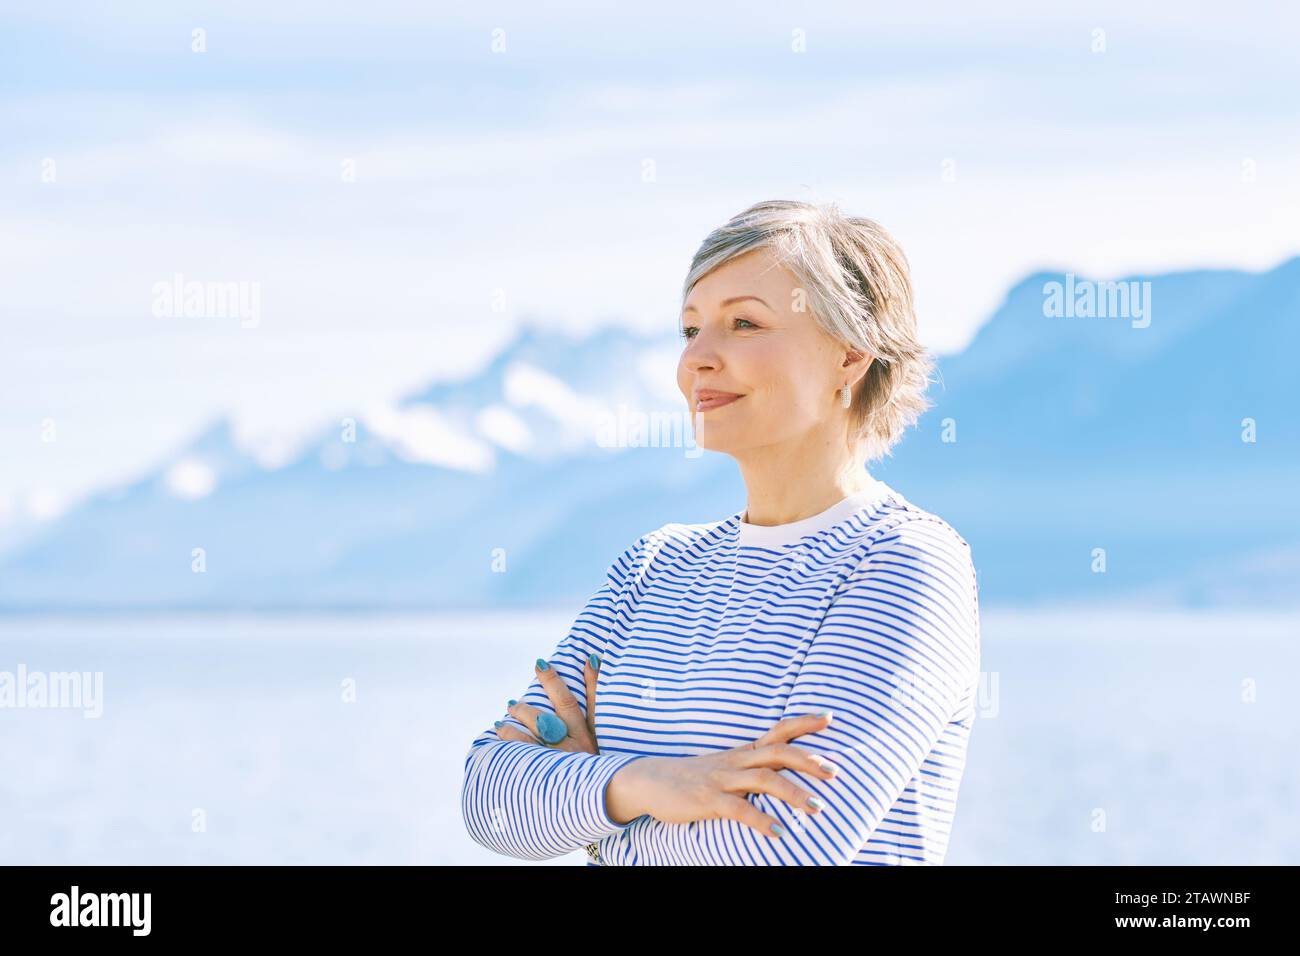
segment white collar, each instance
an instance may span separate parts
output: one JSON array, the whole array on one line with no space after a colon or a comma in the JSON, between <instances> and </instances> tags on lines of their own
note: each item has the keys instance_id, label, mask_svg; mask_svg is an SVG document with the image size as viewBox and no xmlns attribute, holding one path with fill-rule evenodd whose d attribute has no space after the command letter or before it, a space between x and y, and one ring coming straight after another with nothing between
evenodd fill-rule
<instances>
[{"instance_id":1,"label":"white collar","mask_svg":"<svg viewBox=\"0 0 1300 956\"><path fill-rule=\"evenodd\" d=\"M825 530L845 520L858 511L892 494L892 489L877 479L868 476L869 484L864 489L849 495L820 513L796 521L778 525L766 526L751 524L744 520L748 510L743 510L735 515L733 520L737 523L737 540L740 547L778 548L784 545L796 543L802 538Z\"/></svg>"}]
</instances>

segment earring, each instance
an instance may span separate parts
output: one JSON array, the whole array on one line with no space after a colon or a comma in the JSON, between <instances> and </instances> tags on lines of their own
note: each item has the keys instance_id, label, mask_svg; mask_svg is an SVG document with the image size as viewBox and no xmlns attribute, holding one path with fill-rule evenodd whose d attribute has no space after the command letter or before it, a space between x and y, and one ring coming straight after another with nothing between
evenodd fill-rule
<instances>
[{"instance_id":1,"label":"earring","mask_svg":"<svg viewBox=\"0 0 1300 956\"><path fill-rule=\"evenodd\" d=\"M840 390L840 399L842 407L846 409L850 407L852 396L849 384L845 384Z\"/></svg>"}]
</instances>

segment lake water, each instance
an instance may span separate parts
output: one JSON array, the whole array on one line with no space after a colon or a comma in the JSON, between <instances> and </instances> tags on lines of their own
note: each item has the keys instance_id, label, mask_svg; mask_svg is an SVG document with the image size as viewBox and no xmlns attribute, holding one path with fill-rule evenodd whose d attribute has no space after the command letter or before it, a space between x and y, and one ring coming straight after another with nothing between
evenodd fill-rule
<instances>
[{"instance_id":1,"label":"lake water","mask_svg":"<svg viewBox=\"0 0 1300 956\"><path fill-rule=\"evenodd\" d=\"M463 832L457 799L468 744L530 683L534 658L548 655L574 616L541 612L479 615L280 617L198 616L87 618L0 617L0 672L103 672L102 716L88 719L79 709L0 707L0 863L11 864L384 864L521 863L480 849ZM974 729L947 864L1300 864L1300 614L1247 616L1238 613L1016 612L985 608L982 628L985 693ZM584 865L586 855L574 853L554 864ZM355 689L355 702L345 701L344 682Z\"/></svg>"}]
</instances>

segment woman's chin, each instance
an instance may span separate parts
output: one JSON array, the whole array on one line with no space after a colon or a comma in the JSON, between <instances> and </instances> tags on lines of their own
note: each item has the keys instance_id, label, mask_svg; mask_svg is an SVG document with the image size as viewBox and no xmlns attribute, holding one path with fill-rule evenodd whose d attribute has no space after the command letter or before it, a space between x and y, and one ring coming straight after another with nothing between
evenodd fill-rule
<instances>
[{"instance_id":1,"label":"woman's chin","mask_svg":"<svg viewBox=\"0 0 1300 956\"><path fill-rule=\"evenodd\" d=\"M711 430L707 428L701 433L697 431L694 437L695 446L712 452L729 453L736 449L740 444L734 434L729 434L730 430L718 429Z\"/></svg>"}]
</instances>

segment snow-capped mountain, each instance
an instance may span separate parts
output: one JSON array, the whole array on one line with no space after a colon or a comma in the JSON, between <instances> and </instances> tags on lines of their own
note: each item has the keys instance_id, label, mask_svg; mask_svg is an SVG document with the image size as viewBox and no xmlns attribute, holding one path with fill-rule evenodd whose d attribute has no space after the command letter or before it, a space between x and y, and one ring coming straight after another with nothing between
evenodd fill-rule
<instances>
[{"instance_id":1,"label":"snow-capped mountain","mask_svg":"<svg viewBox=\"0 0 1300 956\"><path fill-rule=\"evenodd\" d=\"M641 534L668 522L710 522L744 509L745 491L732 459L696 448L673 373L680 344L671 334L649 339L610 327L582 340L529 326L485 368L462 381L439 382L386 409L359 412L309 440L288 463L271 469L237 444L226 422L217 422L160 468L129 486L87 501L0 559L0 609L197 608L492 607L579 602L595 589L607 564ZM1179 604L1288 603L1300 600L1300 511L1293 499L1300 454L1295 358L1300 344L1300 258L1267 272L1201 271L1121 280L1148 284L1144 318L1053 314L1050 290L1087 281L1043 272L1021 282L962 354L942 359L931 410L888 459L871 470L915 503L944 517L972 544L984 602L1153 601Z\"/></svg>"},{"instance_id":2,"label":"snow-capped mountain","mask_svg":"<svg viewBox=\"0 0 1300 956\"><path fill-rule=\"evenodd\" d=\"M611 329L582 340L528 326L489 366L466 381L436 384L386 410L359 412L312 439L289 463L270 470L236 445L228 422L217 422L160 469L123 489L97 496L59 521L38 539L0 558L0 606L8 608L457 606L562 603L597 580L605 565L637 536L669 520L708 520L743 506L743 492L724 459L694 447L683 399L676 389L674 339L648 339ZM666 422L670 428L637 430L638 417Z\"/></svg>"}]
</instances>

